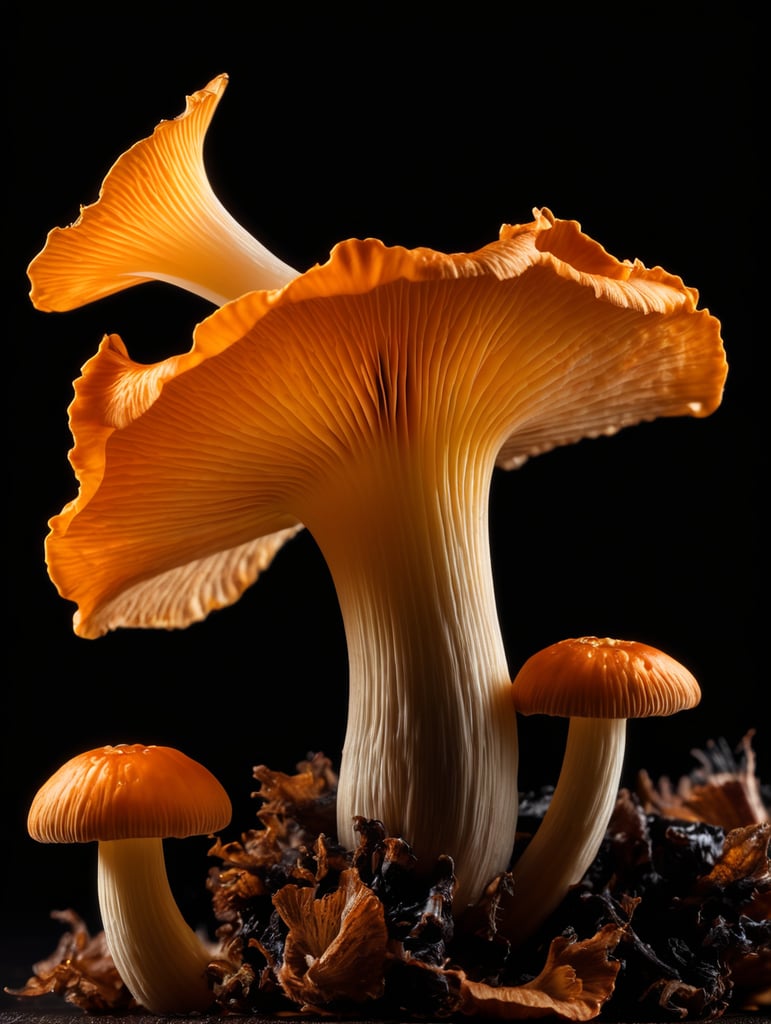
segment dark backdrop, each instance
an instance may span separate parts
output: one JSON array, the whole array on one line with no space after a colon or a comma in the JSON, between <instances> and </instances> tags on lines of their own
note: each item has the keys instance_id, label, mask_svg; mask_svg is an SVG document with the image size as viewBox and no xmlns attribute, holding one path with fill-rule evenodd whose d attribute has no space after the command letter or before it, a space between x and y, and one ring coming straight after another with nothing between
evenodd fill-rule
<instances>
[{"instance_id":1,"label":"dark backdrop","mask_svg":"<svg viewBox=\"0 0 771 1024\"><path fill-rule=\"evenodd\" d=\"M700 707L675 719L630 724L627 780L641 767L676 776L694 766L690 749L723 735L732 746L753 726L762 770L769 773L769 724L759 703L768 680L756 601L766 552L755 497L764 427L757 331L756 216L761 206L756 95L760 84L753 21L740 12L718 16L655 4L622 25L612 16L488 14L481 4L457 17L418 4L408 13L371 3L356 13L268 13L257 5L244 15L225 2L199 15L185 8L87 15L71 4L52 15L25 6L7 43L5 87L13 133L14 187L9 191L5 349L15 368L5 393L10 478L6 630L8 657L3 714L3 938L8 945L25 929L44 932L53 907L75 906L94 924L94 848L42 848L26 837L25 812L36 789L63 760L88 747L124 741L174 744L205 763L225 782L234 800L233 838L253 822L251 767L262 762L287 771L311 748L339 757L346 706L346 654L335 594L311 536L296 538L238 604L181 633L123 631L94 642L71 633L71 608L47 581L41 553L47 518L74 494L66 416L73 380L106 331L120 333L134 358L148 360L184 349L208 305L164 285L147 285L63 316L38 313L27 303L25 269L51 227L73 221L119 153L184 107L184 97L224 70L231 80L207 139L207 163L214 186L235 216L280 256L299 269L324 260L334 243L348 236L377 236L389 243L471 251L496 237L500 223L529 221L535 205L576 220L615 256L661 265L701 291L701 302L722 320L731 370L723 406L708 420L669 419L544 455L493 482L491 527L502 627L513 670L536 649L566 636L590 633L638 638L667 649L697 673L705 696ZM526 718L521 727L523 788L556 780L563 736L561 723ZM184 900L204 903L205 841L170 853Z\"/></svg>"}]
</instances>

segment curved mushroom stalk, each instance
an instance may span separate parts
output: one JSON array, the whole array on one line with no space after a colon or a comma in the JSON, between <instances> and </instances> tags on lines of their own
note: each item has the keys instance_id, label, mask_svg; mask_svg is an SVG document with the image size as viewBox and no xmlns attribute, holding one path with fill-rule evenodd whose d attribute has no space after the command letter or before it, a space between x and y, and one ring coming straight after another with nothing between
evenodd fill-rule
<instances>
[{"instance_id":1,"label":"curved mushroom stalk","mask_svg":"<svg viewBox=\"0 0 771 1024\"><path fill-rule=\"evenodd\" d=\"M449 474L442 487L429 485L437 470L432 461L414 451L409 458L383 455L368 466L351 467L346 479L330 482L335 496L325 507L315 503L305 518L330 567L342 611L348 644L350 672L348 720L337 797L339 840L355 847L354 815L382 819L390 834L401 835L412 845L420 868L430 872L438 856L449 852L455 861L458 884L453 903L456 914L477 899L491 878L506 868L514 845L517 816L518 743L509 672L501 637L492 582L487 523L488 488L492 462L486 468L470 455L468 477Z\"/></svg>"},{"instance_id":2,"label":"curved mushroom stalk","mask_svg":"<svg viewBox=\"0 0 771 1024\"><path fill-rule=\"evenodd\" d=\"M500 931L513 946L518 946L532 934L560 904L570 888L580 881L598 853L616 802L625 753L627 721L623 719L571 718L560 775L547 811L534 836L512 869L514 889L511 899L504 904L499 925Z\"/></svg>"},{"instance_id":3,"label":"curved mushroom stalk","mask_svg":"<svg viewBox=\"0 0 771 1024\"><path fill-rule=\"evenodd\" d=\"M101 841L98 845L98 899L107 943L120 976L135 999L153 1013L188 1013L202 1011L212 1004L214 997L205 975L211 954L197 934L186 923L175 901L169 885L165 865L162 840L158 838Z\"/></svg>"}]
</instances>

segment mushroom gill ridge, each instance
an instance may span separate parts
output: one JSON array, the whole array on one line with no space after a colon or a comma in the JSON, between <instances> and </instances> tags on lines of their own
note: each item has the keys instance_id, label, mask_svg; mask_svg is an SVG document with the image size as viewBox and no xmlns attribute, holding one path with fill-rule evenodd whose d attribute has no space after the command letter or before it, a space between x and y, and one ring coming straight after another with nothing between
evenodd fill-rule
<instances>
[{"instance_id":1,"label":"mushroom gill ridge","mask_svg":"<svg viewBox=\"0 0 771 1024\"><path fill-rule=\"evenodd\" d=\"M387 250L377 242L338 245L329 263L299 278L280 293L251 293L219 310L197 328L192 351L146 368L131 362L115 338L85 367L70 414L76 444L71 458L82 485L79 497L54 519L48 549L53 578L58 582L57 560L78 535L78 518L107 523L121 482L143 484L121 498L145 508L130 519L119 509L110 532L111 549L124 555L133 531L147 549L147 493L165 507L165 525L143 557L131 560L132 583L153 574L153 559L164 572L193 557L207 557L305 522L302 496L337 463L391 438L401 444L434 446L434 459L523 457L559 444L615 430L639 419L686 413L715 404L712 376L721 357L714 319L696 313L693 329L670 332L669 313L640 320L641 314L609 304L602 335L585 306L595 302L593 291L556 276L559 288L535 286L526 273L500 280L501 253L487 246L496 272L480 278L481 258L465 262L475 272L472 278L436 278L438 268L457 272L457 256L426 263L422 250L414 258L415 282L393 275L404 273L406 250ZM384 282L368 292L354 292L348 275L339 273L336 256L355 250L358 269L368 248ZM327 279L328 296L320 295L322 278Z\"/></svg>"}]
</instances>

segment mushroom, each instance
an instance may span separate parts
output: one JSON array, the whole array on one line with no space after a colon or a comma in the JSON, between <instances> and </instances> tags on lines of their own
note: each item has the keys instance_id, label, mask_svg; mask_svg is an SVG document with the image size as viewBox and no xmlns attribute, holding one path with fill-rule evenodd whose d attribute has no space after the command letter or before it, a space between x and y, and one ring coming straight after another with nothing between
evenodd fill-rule
<instances>
[{"instance_id":1,"label":"mushroom","mask_svg":"<svg viewBox=\"0 0 771 1024\"><path fill-rule=\"evenodd\" d=\"M694 676L674 658L644 643L609 638L583 637L559 641L531 656L516 675L512 690L515 706L522 715L545 714L570 718L564 757L559 778L543 820L512 870L513 894L502 896L499 930L514 946L528 938L560 903L570 887L579 882L597 855L616 802L624 760L627 718L670 715L698 704L701 692Z\"/></svg>"},{"instance_id":2,"label":"mushroom","mask_svg":"<svg viewBox=\"0 0 771 1024\"><path fill-rule=\"evenodd\" d=\"M218 306L251 289L280 287L298 274L255 239L227 212L210 187L203 163L203 141L214 112L227 85L227 75L221 75L187 99L185 111L178 118L161 122L151 137L135 144L114 163L103 182L97 202L82 208L75 225L50 230L43 255L33 262L31 299L36 307L45 311L66 311L146 281L165 281L189 290Z\"/></svg>"},{"instance_id":3,"label":"mushroom","mask_svg":"<svg viewBox=\"0 0 771 1024\"><path fill-rule=\"evenodd\" d=\"M489 490L494 467L516 468L534 454L660 416L706 416L720 404L726 368L718 321L697 306L698 293L661 269L616 260L572 223L541 209L530 224L503 226L498 240L469 255L385 246L375 239L342 241L325 262L276 289L246 292L197 325L191 350L146 367L131 360L119 336L107 336L77 383L69 417L76 444L71 454L81 491L52 522L47 545L49 572L63 596L77 603L76 633L91 638L120 627L180 628L237 599L295 530L308 527L327 561L340 603L349 652L349 707L338 794L338 839L355 846L354 817L376 818L409 842L427 872L443 853L454 858L458 877L456 909L476 901L489 880L507 868L515 838L518 794L516 718L494 594L488 531ZM99 246L98 217L87 217L56 239L61 269L67 236ZM44 274L50 306L56 278L44 251L30 266L32 281ZM60 287L71 297L78 264L69 262ZM196 261L202 275L207 263L205 248ZM90 277L84 300L99 290ZM133 219L158 216L155 205Z\"/></svg>"},{"instance_id":4,"label":"mushroom","mask_svg":"<svg viewBox=\"0 0 771 1024\"><path fill-rule=\"evenodd\" d=\"M47 843L98 842L98 900L107 944L121 978L136 1001L155 1013L184 1013L205 1010L215 999L205 972L212 955L200 937L186 923L171 892L164 861L163 838L210 834L227 826L231 817L231 803L221 784L205 767L171 747L120 744L87 751L64 763L38 791L29 810L28 829L32 839Z\"/></svg>"}]
</instances>

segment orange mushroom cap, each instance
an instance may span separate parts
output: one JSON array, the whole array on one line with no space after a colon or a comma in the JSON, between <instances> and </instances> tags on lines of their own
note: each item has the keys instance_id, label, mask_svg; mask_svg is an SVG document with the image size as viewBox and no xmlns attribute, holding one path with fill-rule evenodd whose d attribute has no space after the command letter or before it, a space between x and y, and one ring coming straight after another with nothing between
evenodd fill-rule
<instances>
[{"instance_id":1,"label":"orange mushroom cap","mask_svg":"<svg viewBox=\"0 0 771 1024\"><path fill-rule=\"evenodd\" d=\"M97 202L81 208L78 220L68 227L51 229L42 251L29 266L32 304L44 311L66 311L153 279L179 285L219 305L251 289L279 287L298 273L278 259L233 219L214 194L206 174L202 152L206 132L227 84L227 75L219 75L187 99L185 110L178 117L161 122L151 136L136 143L115 162L104 179Z\"/></svg>"},{"instance_id":2,"label":"orange mushroom cap","mask_svg":"<svg viewBox=\"0 0 771 1024\"><path fill-rule=\"evenodd\" d=\"M534 654L522 666L514 681L513 695L517 711L526 715L540 713L554 716L617 719L670 715L697 705L702 695L698 683L692 674L672 656L641 642L606 638L582 637L562 640Z\"/></svg>"},{"instance_id":3,"label":"orange mushroom cap","mask_svg":"<svg viewBox=\"0 0 771 1024\"><path fill-rule=\"evenodd\" d=\"M147 366L132 362L120 338L108 336L76 385L69 418L76 443L70 457L80 482L80 494L52 521L47 553L50 575L63 595L79 604L75 631L90 638L120 626L182 627L237 599L289 537L320 515L334 514L334 502L323 496L334 474L377 474L378 455L393 445L396 459L426 467L464 464L518 466L530 455L658 416L707 415L720 403L726 368L717 319L697 307L697 293L664 271L616 261L575 225L540 210L532 223L503 228L500 239L475 253L446 255L427 249L387 248L374 239L338 244L327 264L313 268L278 291L251 292L221 308L197 327L191 352Z\"/></svg>"},{"instance_id":4,"label":"orange mushroom cap","mask_svg":"<svg viewBox=\"0 0 771 1024\"><path fill-rule=\"evenodd\" d=\"M200 764L172 747L120 744L87 751L69 760L43 785L34 798L28 817L28 831L34 839L46 843L98 841L98 892L101 917L110 953L121 977L136 1001L156 1013L188 1013L205 1010L214 999L205 971L211 955L206 943L188 926L175 901L168 882L163 855L163 839L216 832L230 823L231 803L220 783Z\"/></svg>"},{"instance_id":5,"label":"orange mushroom cap","mask_svg":"<svg viewBox=\"0 0 771 1024\"><path fill-rule=\"evenodd\" d=\"M120 744L90 750L75 756L58 769L35 795L28 816L28 832L33 839L47 844L162 837L183 837L213 833L227 826L231 817L231 802L221 784L204 766L171 747Z\"/></svg>"}]
</instances>

